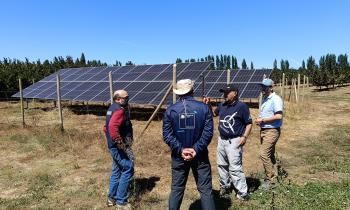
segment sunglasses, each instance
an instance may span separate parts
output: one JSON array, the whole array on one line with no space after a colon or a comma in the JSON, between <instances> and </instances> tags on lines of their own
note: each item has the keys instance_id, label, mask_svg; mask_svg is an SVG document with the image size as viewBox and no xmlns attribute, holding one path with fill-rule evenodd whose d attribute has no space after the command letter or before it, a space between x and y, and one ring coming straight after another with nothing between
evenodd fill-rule
<instances>
[{"instance_id":1,"label":"sunglasses","mask_svg":"<svg viewBox=\"0 0 350 210\"><path fill-rule=\"evenodd\" d=\"M122 99L127 100L129 99L129 96L125 96L127 97L118 97L118 99Z\"/></svg>"}]
</instances>

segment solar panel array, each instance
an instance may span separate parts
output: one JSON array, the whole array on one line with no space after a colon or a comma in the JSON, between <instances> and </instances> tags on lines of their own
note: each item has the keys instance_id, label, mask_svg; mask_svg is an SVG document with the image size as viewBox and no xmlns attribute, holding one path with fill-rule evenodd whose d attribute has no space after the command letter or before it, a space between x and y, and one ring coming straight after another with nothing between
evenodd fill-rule
<instances>
[{"instance_id":1,"label":"solar panel array","mask_svg":"<svg viewBox=\"0 0 350 210\"><path fill-rule=\"evenodd\" d=\"M172 80L173 68L173 64L164 64L160 65L147 65L133 66L111 67L94 67L67 69L63 69L30 86L23 90L23 96L27 98L56 99L56 77L59 73L61 81L61 100L90 101L107 102L110 100L109 85L109 80L108 73L112 72L114 90L121 89L125 89L130 94L130 103L141 104L158 104L164 95L167 88ZM178 63L176 70L178 79L188 78L197 81L199 80L201 74L206 73L208 67L211 62L195 62L193 63ZM20 97L18 93L12 97Z\"/></svg>"},{"instance_id":2,"label":"solar panel array","mask_svg":"<svg viewBox=\"0 0 350 210\"><path fill-rule=\"evenodd\" d=\"M92 67L63 69L55 73L24 89L23 94L24 98L56 99L56 75L59 74L61 79L61 100L67 100L86 101L109 102L110 98L109 87L109 80L108 73L112 72L114 90L121 89L125 89L130 94L130 103L139 104L158 104L164 95L172 80L173 68L173 64L125 66L117 67ZM177 79L190 79L195 80L195 96L199 97L203 95L201 74L205 76L205 83L204 95L214 98L222 97L218 90L226 85L227 77L227 71L207 70L211 62L195 62L193 63L181 63L177 64ZM272 70L231 70L230 74L231 82L237 85L240 94L240 98L257 98L259 95L259 88L258 83L260 83L264 76L270 77ZM171 103L172 97L168 97L167 103ZM12 97L20 97L18 93Z\"/></svg>"},{"instance_id":3,"label":"solar panel array","mask_svg":"<svg viewBox=\"0 0 350 210\"><path fill-rule=\"evenodd\" d=\"M235 84L239 91L239 98L257 98L260 93L260 89L259 85L264 77L271 77L272 69L265 69L261 70L230 70L230 83ZM212 70L207 72L206 78L204 94L209 97L216 98L222 97L222 93L218 90L226 86L227 82L227 71ZM196 91L197 96L201 96L198 95L199 91ZM201 87L196 87L199 88Z\"/></svg>"}]
</instances>

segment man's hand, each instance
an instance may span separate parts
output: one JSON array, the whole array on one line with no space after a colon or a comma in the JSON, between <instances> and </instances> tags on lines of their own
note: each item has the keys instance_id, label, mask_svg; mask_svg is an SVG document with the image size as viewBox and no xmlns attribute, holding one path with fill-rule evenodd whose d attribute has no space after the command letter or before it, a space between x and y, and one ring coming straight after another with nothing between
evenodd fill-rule
<instances>
[{"instance_id":1,"label":"man's hand","mask_svg":"<svg viewBox=\"0 0 350 210\"><path fill-rule=\"evenodd\" d=\"M203 103L208 104L209 104L211 100L210 99L209 97L204 97L203 99Z\"/></svg>"},{"instance_id":2,"label":"man's hand","mask_svg":"<svg viewBox=\"0 0 350 210\"><path fill-rule=\"evenodd\" d=\"M186 148L182 150L182 155L181 153L182 158L186 161L189 161L193 159L196 155L196 151L192 148Z\"/></svg>"},{"instance_id":3,"label":"man's hand","mask_svg":"<svg viewBox=\"0 0 350 210\"><path fill-rule=\"evenodd\" d=\"M261 118L257 118L255 121L256 124L259 125L263 122L263 119Z\"/></svg>"},{"instance_id":4,"label":"man's hand","mask_svg":"<svg viewBox=\"0 0 350 210\"><path fill-rule=\"evenodd\" d=\"M239 138L241 139L239 141L238 148L240 146L244 146L246 142L247 138L243 136Z\"/></svg>"}]
</instances>

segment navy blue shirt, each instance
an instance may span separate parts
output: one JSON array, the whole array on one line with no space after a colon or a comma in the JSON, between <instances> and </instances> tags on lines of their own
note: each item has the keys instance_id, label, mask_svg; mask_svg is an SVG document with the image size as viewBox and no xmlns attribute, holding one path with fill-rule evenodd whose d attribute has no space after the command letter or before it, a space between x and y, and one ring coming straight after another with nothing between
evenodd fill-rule
<instances>
[{"instance_id":1,"label":"navy blue shirt","mask_svg":"<svg viewBox=\"0 0 350 210\"><path fill-rule=\"evenodd\" d=\"M220 103L214 112L215 112L216 115L219 115L219 125L218 130L219 128L220 137L223 139L229 139L238 137L243 135L245 131L246 125L251 124L252 124L252 120L250 114L249 107L244 103L237 100L233 103L232 104Z\"/></svg>"},{"instance_id":2,"label":"navy blue shirt","mask_svg":"<svg viewBox=\"0 0 350 210\"><path fill-rule=\"evenodd\" d=\"M183 96L174 104L167 108L163 118L163 135L164 141L168 144L172 151L172 157L176 159L181 159L181 152L183 148L193 148L197 153L197 157L202 158L200 157L207 158L208 154L207 146L210 144L213 134L213 118L212 113L208 106L202 102L196 101L193 97L189 96Z\"/></svg>"}]
</instances>

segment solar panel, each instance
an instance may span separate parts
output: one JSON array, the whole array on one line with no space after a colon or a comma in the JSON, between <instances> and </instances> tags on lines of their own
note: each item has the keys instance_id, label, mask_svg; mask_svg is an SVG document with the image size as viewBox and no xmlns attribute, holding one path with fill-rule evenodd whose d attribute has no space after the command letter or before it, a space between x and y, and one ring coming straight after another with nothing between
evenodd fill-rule
<instances>
[{"instance_id":1,"label":"solar panel","mask_svg":"<svg viewBox=\"0 0 350 210\"><path fill-rule=\"evenodd\" d=\"M259 84L263 80L264 76L269 77L271 76L272 70L270 69L265 69L261 70L230 70L230 78L231 84L235 84L239 91L239 98L257 98L260 93L260 88ZM207 73L205 80L206 81L204 94L208 97L214 98L218 98L222 97L222 93L219 92L219 90L227 85L227 71L223 70L212 70ZM200 97L199 90L203 91L202 88L197 87L197 92L195 92L196 96Z\"/></svg>"},{"instance_id":2,"label":"solar panel","mask_svg":"<svg viewBox=\"0 0 350 210\"><path fill-rule=\"evenodd\" d=\"M109 85L109 72L112 72L113 84L113 90L124 89L130 94L130 103L151 104L158 104L164 95L172 80L172 76L173 64L162 64L158 65L147 65L133 66L111 67L97 67L75 68L62 69L56 73L52 74L40 81L26 88L23 92L25 98L56 99L56 75L59 74L61 81L61 100L67 100L90 101L108 102L110 100ZM198 62L196 63L181 63L177 64L177 79L188 78L199 82L201 74L205 73L211 62ZM19 92L12 96L19 97Z\"/></svg>"}]
</instances>

